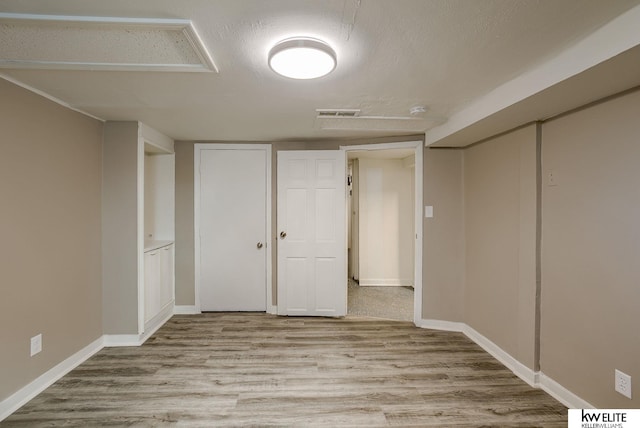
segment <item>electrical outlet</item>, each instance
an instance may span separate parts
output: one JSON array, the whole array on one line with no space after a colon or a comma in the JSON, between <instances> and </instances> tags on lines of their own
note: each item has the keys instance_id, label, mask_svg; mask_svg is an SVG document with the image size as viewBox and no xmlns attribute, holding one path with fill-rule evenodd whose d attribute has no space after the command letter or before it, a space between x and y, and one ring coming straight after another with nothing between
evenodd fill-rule
<instances>
[{"instance_id":1,"label":"electrical outlet","mask_svg":"<svg viewBox=\"0 0 640 428\"><path fill-rule=\"evenodd\" d=\"M546 172L546 176L547 186L557 186L558 184L558 180L557 173L553 170L547 170Z\"/></svg>"},{"instance_id":2,"label":"electrical outlet","mask_svg":"<svg viewBox=\"0 0 640 428\"><path fill-rule=\"evenodd\" d=\"M42 334L38 334L30 339L30 356L34 356L42 351Z\"/></svg>"},{"instance_id":3,"label":"electrical outlet","mask_svg":"<svg viewBox=\"0 0 640 428\"><path fill-rule=\"evenodd\" d=\"M633 397L631 393L632 389L631 378L630 376L616 369L615 372L615 391L616 391L630 399Z\"/></svg>"}]
</instances>

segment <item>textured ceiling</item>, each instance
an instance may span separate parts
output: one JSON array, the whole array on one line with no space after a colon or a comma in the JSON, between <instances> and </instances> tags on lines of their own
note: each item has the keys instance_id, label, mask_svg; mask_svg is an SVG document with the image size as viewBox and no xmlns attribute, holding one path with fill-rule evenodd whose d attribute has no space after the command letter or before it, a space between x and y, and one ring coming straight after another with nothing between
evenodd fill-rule
<instances>
[{"instance_id":1,"label":"textured ceiling","mask_svg":"<svg viewBox=\"0 0 640 428\"><path fill-rule=\"evenodd\" d=\"M167 71L216 71L215 67L188 20L145 20L85 17L81 19L48 15L30 15L0 14L0 67L11 68L61 69L76 70Z\"/></svg>"},{"instance_id":2,"label":"textured ceiling","mask_svg":"<svg viewBox=\"0 0 640 428\"><path fill-rule=\"evenodd\" d=\"M115 17L189 19L215 60L220 73L205 73L4 69L2 74L58 98L73 107L107 120L140 120L174 138L194 140L281 140L390 135L422 132L446 122L457 113L501 85L549 61L613 19L639 4L640 0L270 0L2 0L0 12L17 13ZM266 54L277 41L293 36L312 36L329 42L338 54L338 68L327 77L309 81L294 81L276 75L267 67ZM348 119L348 126L322 126L316 118L316 108L357 108L363 117L385 117L397 119ZM426 105L429 109L422 117L398 124L413 105ZM46 52L48 40L43 36L42 43ZM79 48L85 42L77 39Z\"/></svg>"}]
</instances>

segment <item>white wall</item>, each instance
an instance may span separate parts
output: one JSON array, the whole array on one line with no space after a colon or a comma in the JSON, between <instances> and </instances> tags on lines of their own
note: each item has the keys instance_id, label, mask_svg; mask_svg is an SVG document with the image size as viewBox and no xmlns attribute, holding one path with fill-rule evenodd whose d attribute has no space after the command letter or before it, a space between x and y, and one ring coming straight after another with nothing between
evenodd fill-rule
<instances>
[{"instance_id":1,"label":"white wall","mask_svg":"<svg viewBox=\"0 0 640 428\"><path fill-rule=\"evenodd\" d=\"M374 285L402 286L413 285L414 253L414 233L413 168L406 167L402 159L374 159L360 158L359 163L359 280L361 286Z\"/></svg>"},{"instance_id":2,"label":"white wall","mask_svg":"<svg viewBox=\"0 0 640 428\"><path fill-rule=\"evenodd\" d=\"M175 212L174 208L175 204L175 154L145 154L145 165L144 169L145 179L145 205L144 209L145 225L145 240L162 240L173 241L175 236Z\"/></svg>"}]
</instances>

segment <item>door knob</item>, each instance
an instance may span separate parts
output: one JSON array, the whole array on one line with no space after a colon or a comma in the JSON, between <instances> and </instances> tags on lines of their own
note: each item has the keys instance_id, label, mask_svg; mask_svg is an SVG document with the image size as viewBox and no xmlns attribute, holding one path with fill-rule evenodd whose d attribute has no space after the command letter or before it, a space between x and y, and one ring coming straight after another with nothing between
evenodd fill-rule
<instances>
[{"instance_id":1,"label":"door knob","mask_svg":"<svg viewBox=\"0 0 640 428\"><path fill-rule=\"evenodd\" d=\"M263 243L262 242L258 242L257 244L257 248L260 249L263 247Z\"/></svg>"},{"instance_id":2,"label":"door knob","mask_svg":"<svg viewBox=\"0 0 640 428\"><path fill-rule=\"evenodd\" d=\"M281 231L280 234L280 238L283 239L287 236L285 235L287 235L285 231Z\"/></svg>"}]
</instances>

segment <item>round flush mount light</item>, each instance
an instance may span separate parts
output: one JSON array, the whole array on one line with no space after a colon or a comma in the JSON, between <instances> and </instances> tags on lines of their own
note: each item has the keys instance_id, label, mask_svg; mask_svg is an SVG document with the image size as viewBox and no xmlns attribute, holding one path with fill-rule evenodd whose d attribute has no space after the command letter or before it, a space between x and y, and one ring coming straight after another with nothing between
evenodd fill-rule
<instances>
[{"instance_id":1,"label":"round flush mount light","mask_svg":"<svg viewBox=\"0 0 640 428\"><path fill-rule=\"evenodd\" d=\"M335 51L327 44L323 41L311 38L291 38L282 41L275 45L270 51L268 57L268 62L271 69L282 76L295 79L312 79L321 77L327 75L335 69L337 62Z\"/></svg>"}]
</instances>

